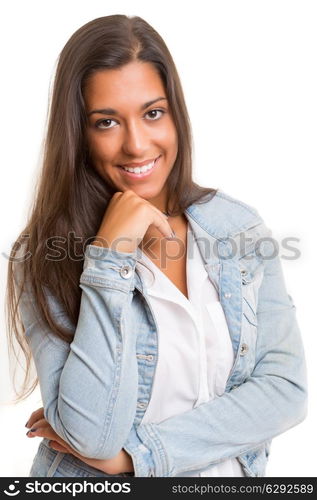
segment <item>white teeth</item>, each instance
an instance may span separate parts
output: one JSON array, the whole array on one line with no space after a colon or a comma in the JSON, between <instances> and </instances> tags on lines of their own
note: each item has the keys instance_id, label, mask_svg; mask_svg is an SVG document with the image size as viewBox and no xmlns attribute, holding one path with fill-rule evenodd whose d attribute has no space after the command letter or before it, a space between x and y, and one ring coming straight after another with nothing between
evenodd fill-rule
<instances>
[{"instance_id":1,"label":"white teeth","mask_svg":"<svg viewBox=\"0 0 317 500\"><path fill-rule=\"evenodd\" d=\"M131 168L133 167L122 167L124 170L135 173L143 173L149 170L154 167L155 160L152 161L152 162L147 165L145 165L141 167Z\"/></svg>"}]
</instances>

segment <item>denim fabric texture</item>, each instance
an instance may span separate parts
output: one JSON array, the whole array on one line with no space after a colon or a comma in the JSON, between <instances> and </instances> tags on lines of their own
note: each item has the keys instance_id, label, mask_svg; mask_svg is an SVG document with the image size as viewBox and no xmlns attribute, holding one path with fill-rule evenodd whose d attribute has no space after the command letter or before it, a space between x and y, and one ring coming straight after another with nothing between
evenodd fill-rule
<instances>
[{"instance_id":1,"label":"denim fabric texture","mask_svg":"<svg viewBox=\"0 0 317 500\"><path fill-rule=\"evenodd\" d=\"M193 409L160 422L142 424L141 420L150 399L158 352L157 327L142 279L135 269L139 251L125 253L92 245L87 245L80 283L82 294L78 324L72 325L57 300L47 291L49 306L59 321L73 329L75 336L70 345L53 335L49 329L41 324L31 292L25 289L19 307L39 379L45 417L58 434L83 456L102 459L114 457L123 447L132 456L136 477L169 477L187 474L231 457L238 457L247 476L264 476L272 439L303 421L307 413L307 385L305 356L294 303L286 289L280 257L272 251L272 233L254 208L218 190L212 199L204 203L196 203L187 208L185 213L202 255L209 278L216 287L227 321L235 357L224 394ZM108 476L71 455L59 453L49 448L45 438L41 443L30 472L30 476Z\"/></svg>"}]
</instances>

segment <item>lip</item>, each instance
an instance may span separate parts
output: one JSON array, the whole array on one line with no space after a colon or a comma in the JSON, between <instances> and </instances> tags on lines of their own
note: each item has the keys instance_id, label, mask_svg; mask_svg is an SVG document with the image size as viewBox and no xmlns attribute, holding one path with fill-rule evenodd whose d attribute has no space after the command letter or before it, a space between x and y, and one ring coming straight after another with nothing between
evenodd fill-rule
<instances>
[{"instance_id":1,"label":"lip","mask_svg":"<svg viewBox=\"0 0 317 500\"><path fill-rule=\"evenodd\" d=\"M132 163L120 165L118 166L123 167L132 168L141 167L145 165L147 165L153 161L158 159L158 157L154 158L153 158L140 163Z\"/></svg>"},{"instance_id":2,"label":"lip","mask_svg":"<svg viewBox=\"0 0 317 500\"><path fill-rule=\"evenodd\" d=\"M149 170L145 172L141 173L135 173L129 172L125 170L121 167L119 167L122 174L127 176L133 179L139 179L144 178L150 176L157 167L160 159L161 157L161 155L160 154L155 160L154 166ZM148 163L144 163L145 165L151 162L146 162Z\"/></svg>"}]
</instances>

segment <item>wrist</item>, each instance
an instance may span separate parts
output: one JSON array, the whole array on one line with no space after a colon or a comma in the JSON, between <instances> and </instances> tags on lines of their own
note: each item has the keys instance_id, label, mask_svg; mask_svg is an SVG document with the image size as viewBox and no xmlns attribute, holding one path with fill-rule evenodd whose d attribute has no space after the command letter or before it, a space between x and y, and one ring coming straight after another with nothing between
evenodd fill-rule
<instances>
[{"instance_id":1,"label":"wrist","mask_svg":"<svg viewBox=\"0 0 317 500\"><path fill-rule=\"evenodd\" d=\"M136 248L134 243L131 238L123 237L114 239L110 238L107 239L102 236L97 235L94 241L91 243L92 245L110 249L119 252L127 253L131 253L135 252Z\"/></svg>"}]
</instances>

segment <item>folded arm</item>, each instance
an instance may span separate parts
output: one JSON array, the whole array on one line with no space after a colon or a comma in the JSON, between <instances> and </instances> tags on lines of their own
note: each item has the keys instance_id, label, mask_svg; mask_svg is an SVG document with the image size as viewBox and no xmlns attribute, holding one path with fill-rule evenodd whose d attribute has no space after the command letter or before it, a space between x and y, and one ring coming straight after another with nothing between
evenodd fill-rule
<instances>
[{"instance_id":1,"label":"folded arm","mask_svg":"<svg viewBox=\"0 0 317 500\"><path fill-rule=\"evenodd\" d=\"M126 330L125 316L130 314L131 304L133 296L132 279L136 260L134 254L122 253L105 248L89 245L80 282L82 293L79 317L74 333L74 339L70 345L53 335L52 331L41 325L32 294L27 288L23 293L19 305L19 309L26 334L34 359L41 391L45 418L60 437L79 453L87 457L102 459L108 459L118 454L132 426L135 414L137 395L138 379L135 332ZM66 316L53 296L49 296L51 310L58 320L68 326ZM128 275L122 270L126 265L131 271Z\"/></svg>"},{"instance_id":2,"label":"folded arm","mask_svg":"<svg viewBox=\"0 0 317 500\"><path fill-rule=\"evenodd\" d=\"M307 389L305 357L300 333L296 318L296 309L291 298L286 291L280 259L276 257L265 261L263 280L259 290L257 317L258 324L255 365L251 374L240 386L193 409L165 420L160 423L149 423L133 427L124 447L132 455L136 476L173 476L177 474L206 467L223 460L241 455L268 441L299 423L305 418L307 410Z\"/></svg>"}]
</instances>

